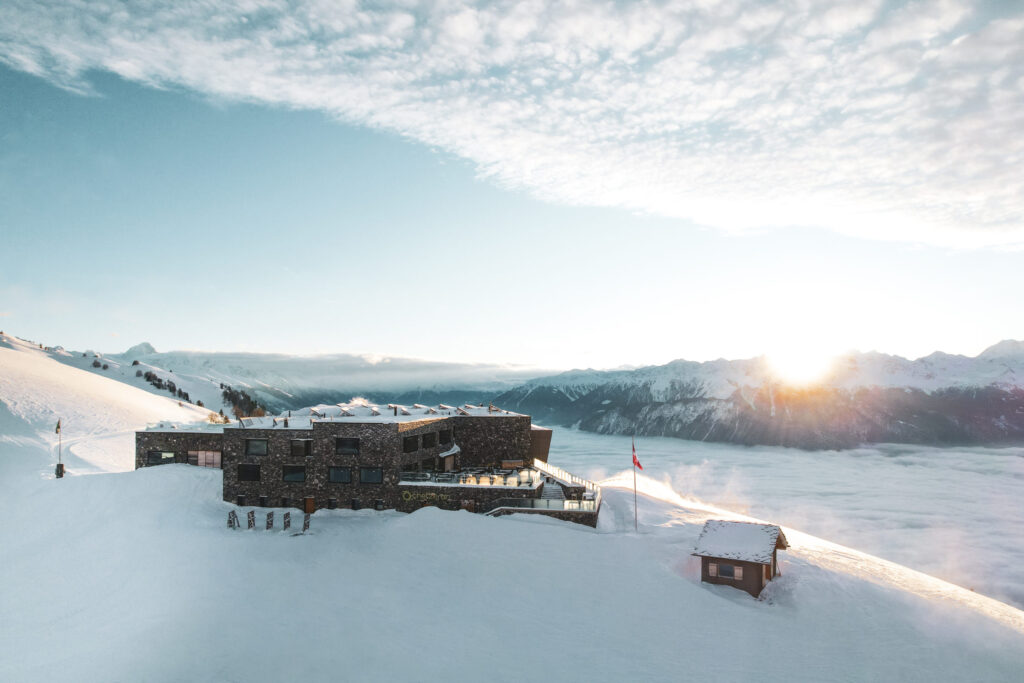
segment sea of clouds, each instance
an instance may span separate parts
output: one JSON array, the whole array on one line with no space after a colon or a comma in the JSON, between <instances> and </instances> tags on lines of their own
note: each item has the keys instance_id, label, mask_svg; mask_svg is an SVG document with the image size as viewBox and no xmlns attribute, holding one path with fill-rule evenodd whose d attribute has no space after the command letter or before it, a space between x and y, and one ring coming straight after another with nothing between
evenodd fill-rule
<instances>
[{"instance_id":1,"label":"sea of clouds","mask_svg":"<svg viewBox=\"0 0 1024 683\"><path fill-rule=\"evenodd\" d=\"M811 451L766 447L744 447L662 438L642 438L636 444L645 475L668 484L680 494L794 528L916 569L1019 607L1024 605L1024 448L931 448L903 445L884 445L839 451ZM599 480L630 468L631 458L630 438L556 429L552 442L550 461L570 471Z\"/></svg>"}]
</instances>

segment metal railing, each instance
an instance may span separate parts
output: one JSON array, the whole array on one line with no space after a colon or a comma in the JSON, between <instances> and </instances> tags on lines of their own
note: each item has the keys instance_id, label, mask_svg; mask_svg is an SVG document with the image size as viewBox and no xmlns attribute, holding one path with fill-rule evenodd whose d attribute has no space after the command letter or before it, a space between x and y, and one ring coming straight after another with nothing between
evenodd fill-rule
<instances>
[{"instance_id":1,"label":"metal railing","mask_svg":"<svg viewBox=\"0 0 1024 683\"><path fill-rule=\"evenodd\" d=\"M600 489L592 499L575 500L520 498L508 498L495 501L485 513L489 515L502 508L531 509L539 509L556 511L590 513L599 511L602 498Z\"/></svg>"},{"instance_id":2,"label":"metal railing","mask_svg":"<svg viewBox=\"0 0 1024 683\"><path fill-rule=\"evenodd\" d=\"M576 485L582 486L591 491L600 492L600 486L595 483L572 474L556 466L551 465L541 460L535 459L533 463L534 468L548 475Z\"/></svg>"},{"instance_id":3,"label":"metal railing","mask_svg":"<svg viewBox=\"0 0 1024 683\"><path fill-rule=\"evenodd\" d=\"M543 477L537 472L532 472L528 475L523 474L529 470L496 470L490 471L479 468L456 472L401 471L399 475L400 483L433 483L466 486L509 486L521 488L537 488Z\"/></svg>"}]
</instances>

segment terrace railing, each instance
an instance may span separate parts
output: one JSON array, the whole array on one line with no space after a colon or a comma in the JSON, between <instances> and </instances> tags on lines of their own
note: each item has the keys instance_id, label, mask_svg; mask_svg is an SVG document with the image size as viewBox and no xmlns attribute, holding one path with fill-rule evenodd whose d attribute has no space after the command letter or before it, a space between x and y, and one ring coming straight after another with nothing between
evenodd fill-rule
<instances>
[{"instance_id":1,"label":"terrace railing","mask_svg":"<svg viewBox=\"0 0 1024 683\"><path fill-rule=\"evenodd\" d=\"M532 509L539 509L556 511L590 513L599 511L602 499L601 493L599 489L593 497L582 500L536 499L507 498L495 501L484 514L490 514L501 508Z\"/></svg>"},{"instance_id":2,"label":"terrace railing","mask_svg":"<svg viewBox=\"0 0 1024 683\"><path fill-rule=\"evenodd\" d=\"M533 463L534 468L548 475L572 484L582 486L591 491L600 492L600 486L595 483L572 474L556 466L551 465L541 460L535 459Z\"/></svg>"}]
</instances>

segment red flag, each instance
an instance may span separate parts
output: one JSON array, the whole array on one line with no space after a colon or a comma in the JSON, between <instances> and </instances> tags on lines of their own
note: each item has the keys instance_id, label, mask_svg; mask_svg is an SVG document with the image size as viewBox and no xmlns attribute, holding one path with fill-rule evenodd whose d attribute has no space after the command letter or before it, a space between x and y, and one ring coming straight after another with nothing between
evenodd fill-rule
<instances>
[{"instance_id":1,"label":"red flag","mask_svg":"<svg viewBox=\"0 0 1024 683\"><path fill-rule=\"evenodd\" d=\"M632 447L632 453L633 465L643 471L643 468L639 461L637 457L635 445L635 440Z\"/></svg>"}]
</instances>

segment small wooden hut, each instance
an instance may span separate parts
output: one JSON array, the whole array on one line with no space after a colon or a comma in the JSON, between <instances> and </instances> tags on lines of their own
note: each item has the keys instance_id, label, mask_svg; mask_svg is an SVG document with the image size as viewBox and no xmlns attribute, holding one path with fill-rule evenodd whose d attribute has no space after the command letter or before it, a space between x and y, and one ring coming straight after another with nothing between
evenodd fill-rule
<instances>
[{"instance_id":1,"label":"small wooden hut","mask_svg":"<svg viewBox=\"0 0 1024 683\"><path fill-rule=\"evenodd\" d=\"M704 582L734 586L757 597L770 580L779 574L776 550L787 549L789 545L780 527L767 524L719 520L709 520L705 524L693 553L702 559L701 577Z\"/></svg>"}]
</instances>

